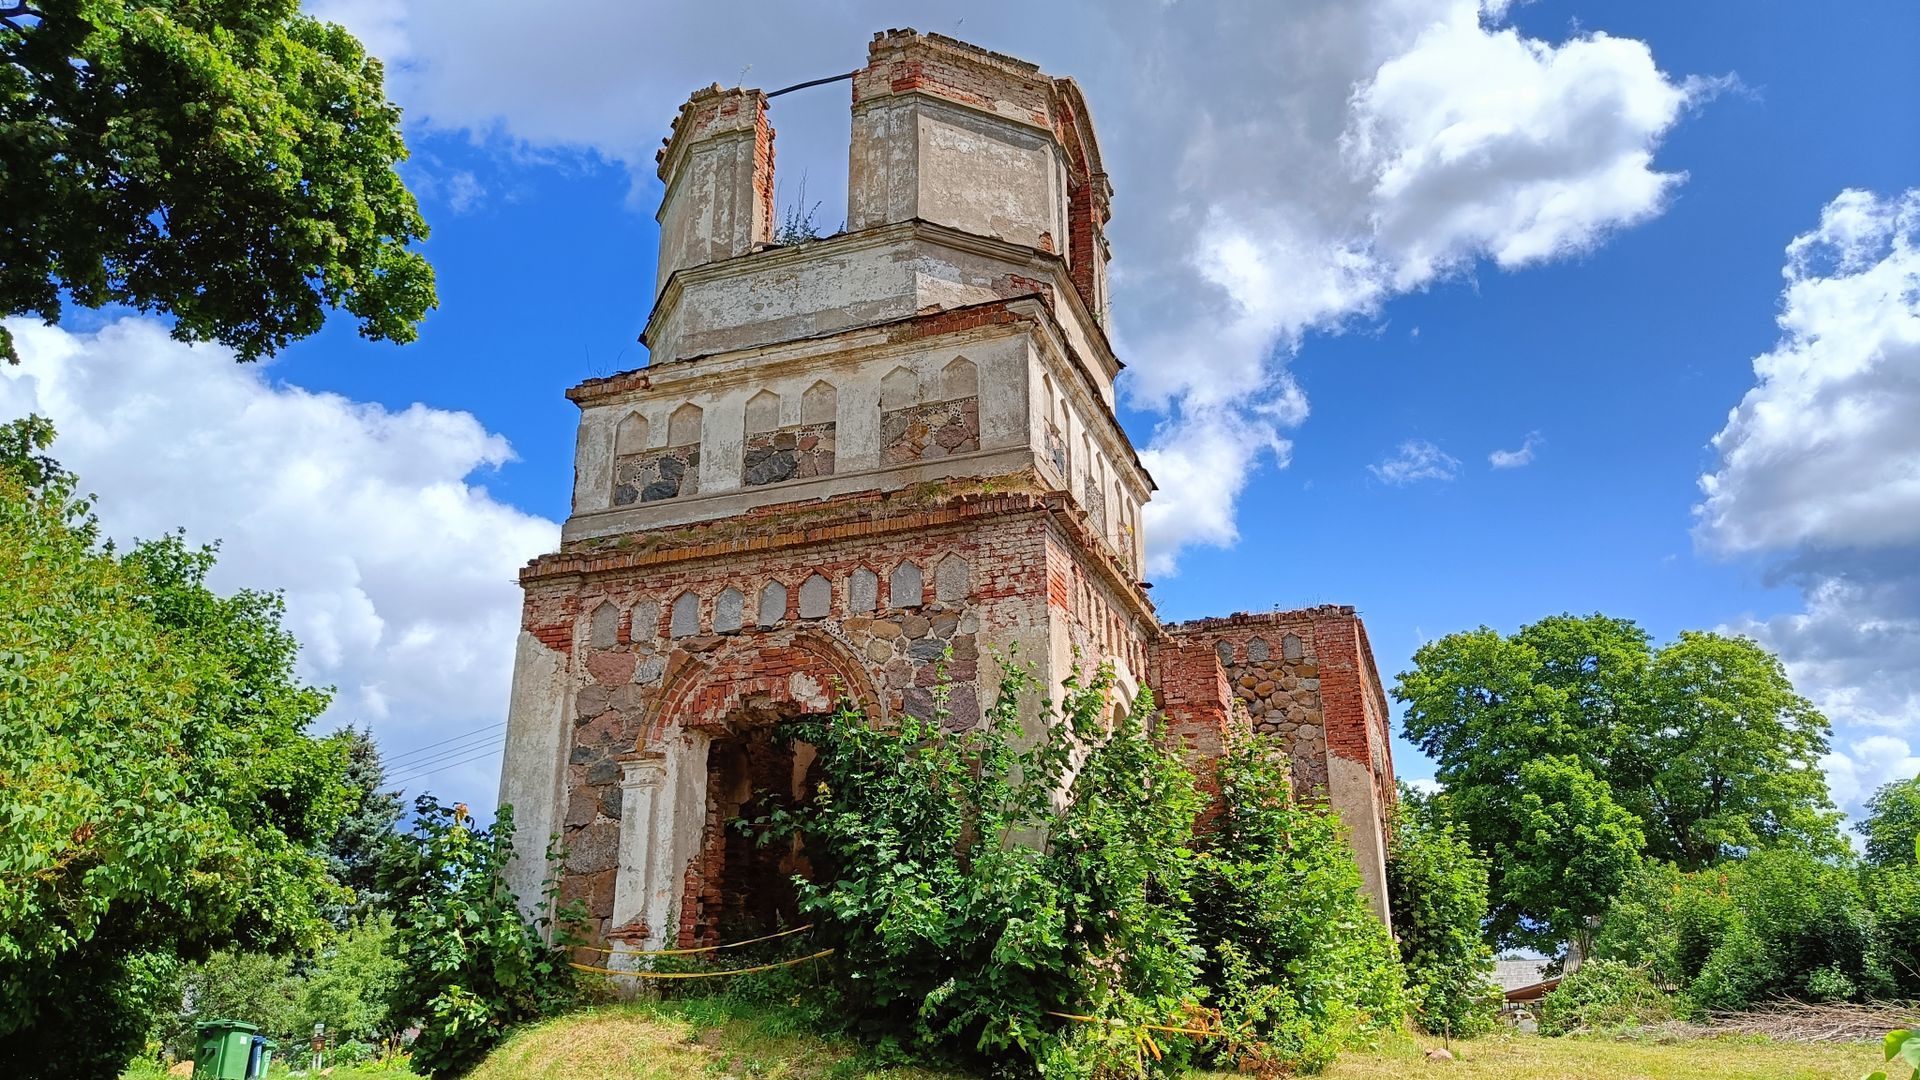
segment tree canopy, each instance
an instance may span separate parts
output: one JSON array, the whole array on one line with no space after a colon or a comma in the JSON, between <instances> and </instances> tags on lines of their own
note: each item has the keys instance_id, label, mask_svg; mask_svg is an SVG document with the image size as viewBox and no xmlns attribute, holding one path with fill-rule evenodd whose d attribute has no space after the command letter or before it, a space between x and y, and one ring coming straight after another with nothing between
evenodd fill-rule
<instances>
[{"instance_id":1,"label":"tree canopy","mask_svg":"<svg viewBox=\"0 0 1920 1080\"><path fill-rule=\"evenodd\" d=\"M1495 932L1537 942L1527 927L1563 923L1570 910L1546 911L1553 872L1566 870L1568 836L1552 839L1556 830L1584 827L1600 839L1610 867L1638 831L1647 856L1691 871L1769 845L1789 845L1829 854L1843 849L1819 761L1826 750L1830 724L1792 685L1778 659L1750 640L1691 630L1657 650L1644 630L1626 619L1561 614L1504 635L1485 627L1433 640L1415 653L1413 668L1399 676L1393 695L1405 704L1404 734L1437 762L1436 774L1477 851L1495 856L1491 876Z\"/></svg>"},{"instance_id":2,"label":"tree canopy","mask_svg":"<svg viewBox=\"0 0 1920 1080\"><path fill-rule=\"evenodd\" d=\"M333 307L351 312L365 337L407 342L436 300L433 270L413 245L428 230L394 165L408 155L399 130L399 111L385 96L382 66L343 28L299 14L297 0L95 0L46 3L30 1L0 8L0 316L33 315L57 323L65 299L91 309L112 303L172 314L179 340L220 342L251 361L317 331ZM0 359L17 360L10 335L0 327Z\"/></svg>"},{"instance_id":3,"label":"tree canopy","mask_svg":"<svg viewBox=\"0 0 1920 1080\"><path fill-rule=\"evenodd\" d=\"M50 424L31 418L0 427L0 1073L37 1076L47 1068L47 1048L77 1076L113 1075L143 1035L153 993L168 983L172 963L232 944L261 948L311 943L324 928L319 904L338 893L320 851L349 805L346 742L304 734L329 698L293 677L295 642L282 627L279 596L246 590L224 597L206 587L215 554L170 535L119 554L105 543L74 478L42 453L53 439Z\"/></svg>"},{"instance_id":4,"label":"tree canopy","mask_svg":"<svg viewBox=\"0 0 1920 1080\"><path fill-rule=\"evenodd\" d=\"M1916 862L1920 854L1915 842L1920 840L1920 778L1886 783L1865 803L1869 815L1856 826L1865 839L1865 857L1875 866L1892 866Z\"/></svg>"}]
</instances>

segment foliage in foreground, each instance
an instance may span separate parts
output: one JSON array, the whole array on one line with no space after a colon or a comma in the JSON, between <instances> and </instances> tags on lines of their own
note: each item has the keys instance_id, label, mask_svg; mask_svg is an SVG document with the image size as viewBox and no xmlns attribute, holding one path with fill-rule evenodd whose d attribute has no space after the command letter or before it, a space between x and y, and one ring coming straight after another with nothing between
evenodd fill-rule
<instances>
[{"instance_id":1,"label":"foliage in foreground","mask_svg":"<svg viewBox=\"0 0 1920 1080\"><path fill-rule=\"evenodd\" d=\"M1206 980L1229 1028L1246 1028L1260 1044L1241 1056L1299 1071L1318 1071L1359 1033L1398 1025L1407 1010L1401 969L1390 933L1364 902L1360 874L1338 817L1323 806L1298 804L1291 798L1288 760L1279 741L1243 733L1230 741L1217 769L1221 800L1219 817L1200 835L1193 887L1193 919L1207 953Z\"/></svg>"},{"instance_id":2,"label":"foliage in foreground","mask_svg":"<svg viewBox=\"0 0 1920 1080\"><path fill-rule=\"evenodd\" d=\"M249 590L221 597L205 585L215 555L171 535L118 554L107 546L73 476L44 454L53 432L44 420L30 418L0 427L0 1072L15 1076L110 1076L137 1051L177 974L179 963L231 945L260 949L311 946L326 929L319 904L338 893L317 850L333 832L348 803L345 744L304 734L328 697L294 678L295 642L281 627L281 599Z\"/></svg>"},{"instance_id":3,"label":"foliage in foreground","mask_svg":"<svg viewBox=\"0 0 1920 1080\"><path fill-rule=\"evenodd\" d=\"M351 312L365 337L407 342L436 301L432 268L411 245L428 231L394 166L406 157L397 108L385 98L382 67L346 29L301 14L296 0L89 0L26 0L0 22L0 172L8 192L0 232L0 317L25 313L58 322L63 297L89 309L114 304L171 313L180 340L222 342L250 361L317 331L331 307ZM0 326L0 361L17 361L10 335Z\"/></svg>"},{"instance_id":4,"label":"foliage in foreground","mask_svg":"<svg viewBox=\"0 0 1920 1080\"><path fill-rule=\"evenodd\" d=\"M1357 871L1331 817L1290 807L1268 742L1252 739L1225 763L1225 775L1240 788L1228 801L1229 829L1196 846L1192 827L1203 804L1180 747L1149 730L1150 700L1108 717L1110 672L1071 678L1057 717L1028 669L1011 664L983 724L966 732L949 730L944 713L878 726L851 704L792 732L815 747L823 781L813 801L767 821L767 840L801 829L818 882L796 882L817 945L837 950L827 967L837 1013L886 1050L915 1057L1063 1075L1121 1075L1178 1069L1191 1049L1184 1038L1142 1042L1140 1024L1180 1024L1203 999L1217 1000L1278 1063L1304 1066L1323 1059L1337 1030L1398 1022L1399 975L1389 939L1359 898ZM1022 700L1043 702L1026 727L1036 739L1023 750Z\"/></svg>"},{"instance_id":5,"label":"foliage in foreground","mask_svg":"<svg viewBox=\"0 0 1920 1080\"><path fill-rule=\"evenodd\" d=\"M1494 1029L1501 1000L1499 988L1492 982L1493 956L1480 931L1487 915L1487 862L1476 855L1448 814L1445 795L1423 795L1402 784L1393 823L1387 865L1393 931L1399 940L1413 1014L1423 1031L1455 1037L1478 1035Z\"/></svg>"},{"instance_id":6,"label":"foliage in foreground","mask_svg":"<svg viewBox=\"0 0 1920 1080\"><path fill-rule=\"evenodd\" d=\"M197 1043L196 1024L207 1020L237 1018L255 1024L284 1047L306 1044L316 1024L323 1024L334 1046L380 1043L400 1025L390 1020L386 1002L403 973L388 949L393 932L391 918L381 914L330 939L312 956L222 950L186 969L167 997L172 1006L160 1019L159 1040L178 1059L192 1058ZM332 1064L345 1055L328 1054Z\"/></svg>"},{"instance_id":7,"label":"foliage in foreground","mask_svg":"<svg viewBox=\"0 0 1920 1080\"><path fill-rule=\"evenodd\" d=\"M413 1018L422 1028L413 1045L413 1068L431 1076L456 1076L471 1070L513 1025L556 1014L574 1001L574 979L564 949L573 939L562 931L551 945L545 939L543 920L528 924L505 880L505 870L512 851L512 807L502 806L492 828L479 828L464 805L444 806L428 794L417 799L413 830L401 836L388 883L396 912L391 951L405 973L392 987L386 1006L395 1018Z\"/></svg>"}]
</instances>

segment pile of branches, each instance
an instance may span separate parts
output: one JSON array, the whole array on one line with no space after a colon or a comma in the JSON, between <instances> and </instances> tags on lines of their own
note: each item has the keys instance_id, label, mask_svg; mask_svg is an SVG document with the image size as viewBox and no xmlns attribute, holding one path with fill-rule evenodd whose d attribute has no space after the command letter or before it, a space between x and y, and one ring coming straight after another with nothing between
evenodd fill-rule
<instances>
[{"instance_id":1,"label":"pile of branches","mask_svg":"<svg viewBox=\"0 0 1920 1080\"><path fill-rule=\"evenodd\" d=\"M1778 1041L1799 1042L1878 1042L1890 1029L1920 1026L1920 1009L1911 1004L1879 1002L1859 1003L1810 1003L1787 1000L1749 1010L1718 1012L1709 1015L1703 1027L1713 1034L1763 1035Z\"/></svg>"}]
</instances>

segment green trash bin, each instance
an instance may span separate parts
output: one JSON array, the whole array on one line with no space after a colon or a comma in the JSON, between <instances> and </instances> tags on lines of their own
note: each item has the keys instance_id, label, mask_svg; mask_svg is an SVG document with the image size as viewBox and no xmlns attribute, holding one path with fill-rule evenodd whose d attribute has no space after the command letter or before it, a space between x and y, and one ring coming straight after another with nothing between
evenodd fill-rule
<instances>
[{"instance_id":1,"label":"green trash bin","mask_svg":"<svg viewBox=\"0 0 1920 1080\"><path fill-rule=\"evenodd\" d=\"M200 1023L197 1027L199 1039L192 1080L247 1080L254 1040L259 1031L258 1026L238 1021L221 1020Z\"/></svg>"}]
</instances>

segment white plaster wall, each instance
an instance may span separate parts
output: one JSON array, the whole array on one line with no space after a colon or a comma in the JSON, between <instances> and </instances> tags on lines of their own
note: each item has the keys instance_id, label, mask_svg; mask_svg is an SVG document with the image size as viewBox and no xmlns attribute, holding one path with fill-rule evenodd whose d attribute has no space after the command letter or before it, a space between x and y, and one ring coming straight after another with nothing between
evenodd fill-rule
<instances>
[{"instance_id":1,"label":"white plaster wall","mask_svg":"<svg viewBox=\"0 0 1920 1080\"><path fill-rule=\"evenodd\" d=\"M957 343L930 342L917 347L818 355L796 364L715 364L693 371L666 373L646 395L591 405L584 409L576 465L575 516L639 510L681 522L740 511L737 499L721 501L710 514L701 512L702 500L733 494L746 495L751 506L793 499L796 486L832 489L831 478L741 490L746 401L764 390L780 395L782 424L798 424L803 394L819 380L836 387L836 476L860 473L881 467L880 382L896 366L913 370L922 387L922 400L938 400L942 373L949 362L963 355L976 366L979 385L982 451L1030 446L1030 396L1026 389L1030 352L1021 334ZM666 447L668 416L688 401L703 409L699 495L623 508L611 508L615 440L620 420L635 411L648 420L651 448ZM857 488L909 486L927 478L928 469L945 470L950 459L964 476L970 455L902 467L896 482L868 479Z\"/></svg>"},{"instance_id":2,"label":"white plaster wall","mask_svg":"<svg viewBox=\"0 0 1920 1080\"><path fill-rule=\"evenodd\" d=\"M546 874L545 854L549 839L559 831L563 813L564 779L572 681L566 669L565 656L523 629L517 640L499 802L514 806L516 828L513 856L508 867L508 880L524 910L533 916L542 900L540 893Z\"/></svg>"},{"instance_id":3,"label":"white plaster wall","mask_svg":"<svg viewBox=\"0 0 1920 1080\"><path fill-rule=\"evenodd\" d=\"M1392 932L1391 916L1388 904L1385 853L1382 846L1382 822L1379 817L1372 776L1365 764L1328 754L1328 800L1341 818L1362 877L1362 889L1371 907Z\"/></svg>"},{"instance_id":4,"label":"white plaster wall","mask_svg":"<svg viewBox=\"0 0 1920 1080\"><path fill-rule=\"evenodd\" d=\"M757 239L755 232L758 196L753 187L755 136L748 130L714 135L690 147L669 184L656 218L660 224L660 250L656 281L656 294L663 290L673 271L748 252Z\"/></svg>"},{"instance_id":5,"label":"white plaster wall","mask_svg":"<svg viewBox=\"0 0 1920 1080\"><path fill-rule=\"evenodd\" d=\"M1059 252L1065 247L1065 230L1056 231L1066 215L1053 178L1060 159L1050 134L942 101L914 98L918 190L915 216L980 235Z\"/></svg>"},{"instance_id":6,"label":"white plaster wall","mask_svg":"<svg viewBox=\"0 0 1920 1080\"><path fill-rule=\"evenodd\" d=\"M577 433L573 499L574 514L591 513L607 509L611 502L617 423L635 408L629 405L623 408L588 409L582 412ZM662 430L652 425L659 423L645 408L638 410L649 420L650 430Z\"/></svg>"}]
</instances>

